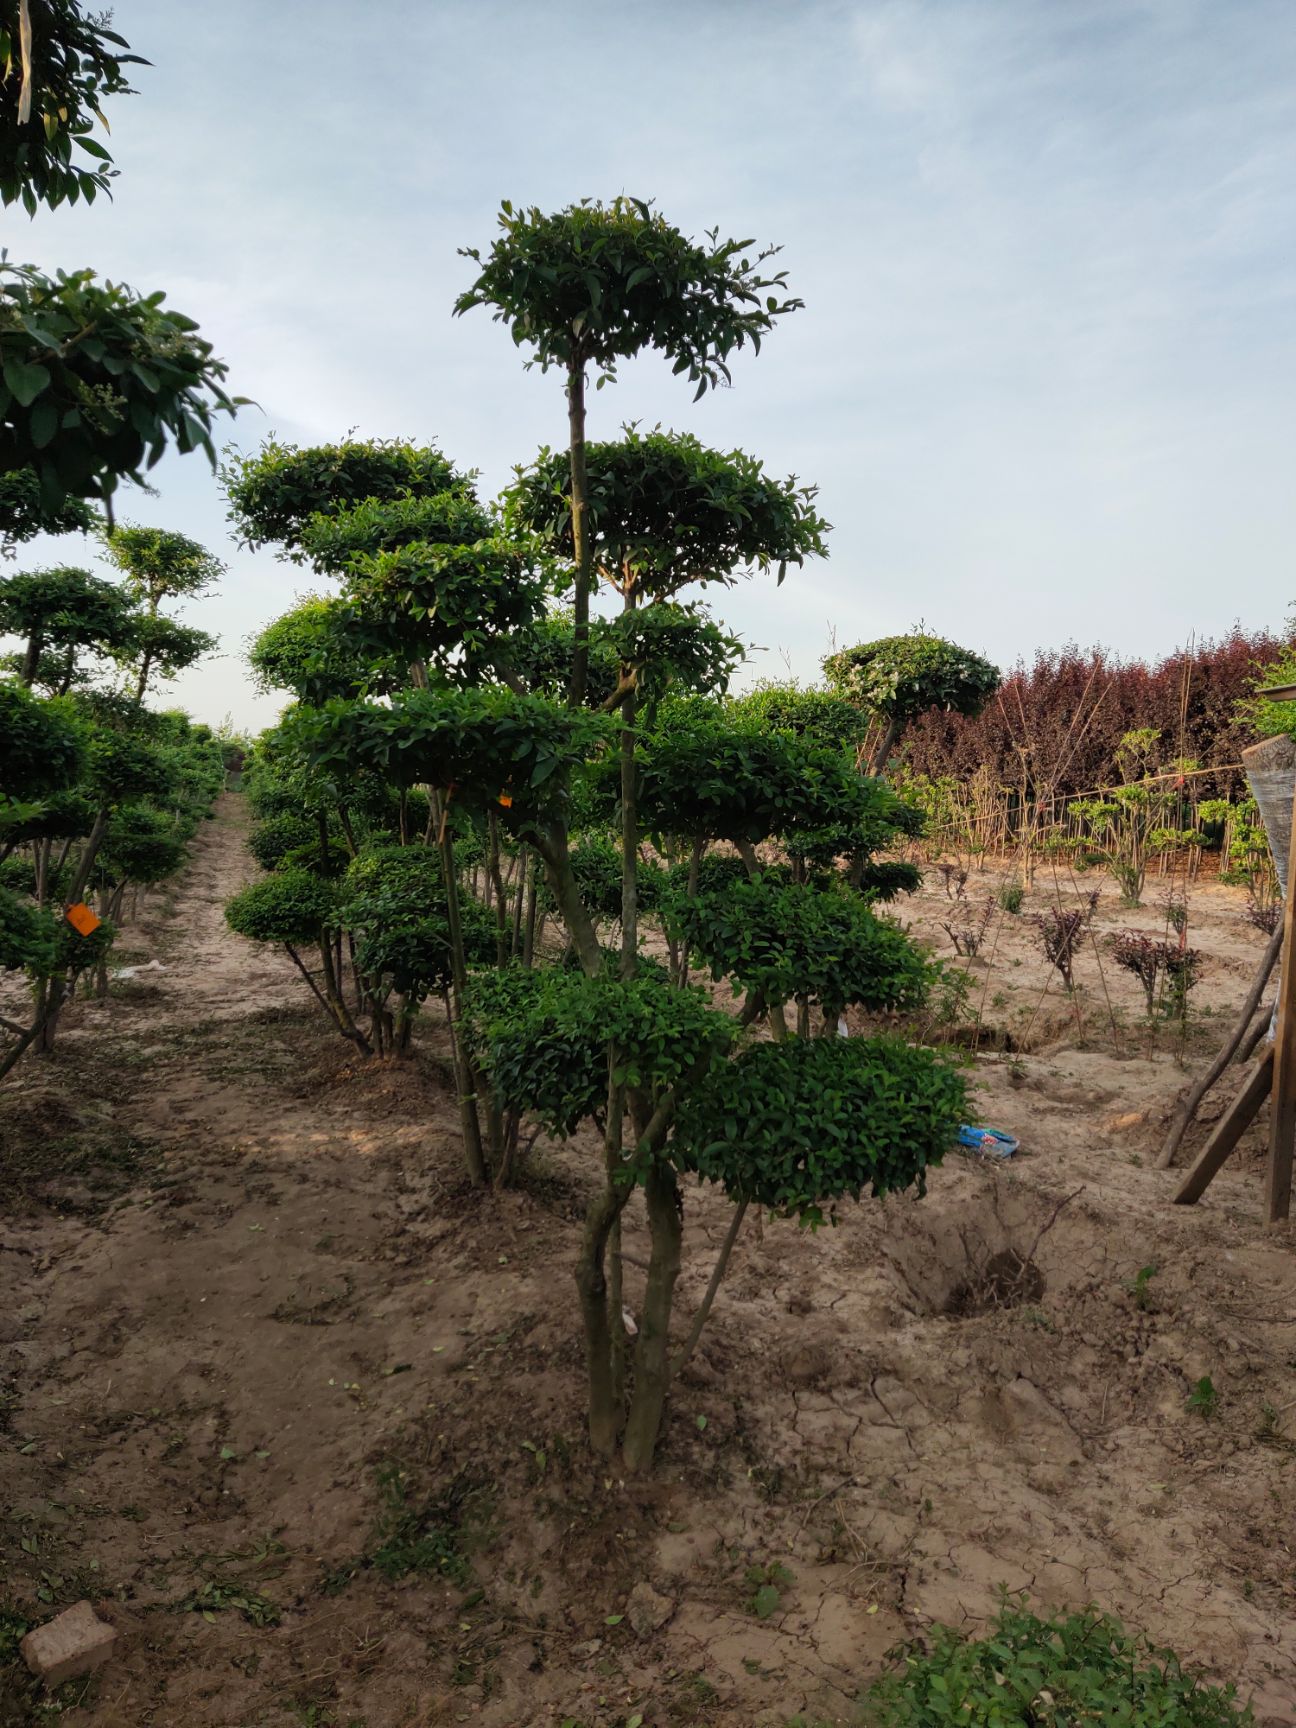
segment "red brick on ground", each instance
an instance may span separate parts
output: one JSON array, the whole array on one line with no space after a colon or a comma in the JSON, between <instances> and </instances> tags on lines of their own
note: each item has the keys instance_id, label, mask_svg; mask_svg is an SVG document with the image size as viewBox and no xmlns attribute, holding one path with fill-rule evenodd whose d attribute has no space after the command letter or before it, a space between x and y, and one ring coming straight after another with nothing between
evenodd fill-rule
<instances>
[{"instance_id":1,"label":"red brick on ground","mask_svg":"<svg viewBox=\"0 0 1296 1728\"><path fill-rule=\"evenodd\" d=\"M52 1688L97 1669L110 1657L117 1635L115 1629L97 1617L90 1602L83 1600L27 1634L21 1642L20 1651L30 1670Z\"/></svg>"}]
</instances>

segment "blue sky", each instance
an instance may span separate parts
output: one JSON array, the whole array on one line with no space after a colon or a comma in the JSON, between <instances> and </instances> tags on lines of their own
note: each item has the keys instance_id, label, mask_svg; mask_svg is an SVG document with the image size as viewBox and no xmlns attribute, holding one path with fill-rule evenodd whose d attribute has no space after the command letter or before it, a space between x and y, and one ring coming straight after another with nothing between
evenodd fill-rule
<instances>
[{"instance_id":1,"label":"blue sky","mask_svg":"<svg viewBox=\"0 0 1296 1728\"><path fill-rule=\"evenodd\" d=\"M585 194L653 196L678 225L779 241L803 310L735 368L734 388L701 401L650 357L593 399L591 434L610 436L622 420L662 421L820 483L832 557L776 587L762 578L724 595L720 611L761 653L748 674L813 676L826 648L926 624L1004 663L1070 639L1150 656L1232 625L1279 626L1296 597L1296 250L1296 8L1287 0L637 0L366 0L118 0L114 26L154 63L109 113L120 176L112 203L2 219L10 255L166 290L230 363L232 388L258 401L230 430L249 449L271 431L307 443L357 431L434 440L493 491L541 443L565 438L560 380L522 371L510 339L483 311L455 321L449 307L470 273L457 247L489 242L501 198L555 207ZM157 497L122 494L121 515L189 531L229 560L227 582L188 616L222 637L223 656L179 679L174 696L205 719L268 724L279 703L253 694L240 656L245 639L292 603L302 573L229 542L218 485L198 456L156 469Z\"/></svg>"}]
</instances>

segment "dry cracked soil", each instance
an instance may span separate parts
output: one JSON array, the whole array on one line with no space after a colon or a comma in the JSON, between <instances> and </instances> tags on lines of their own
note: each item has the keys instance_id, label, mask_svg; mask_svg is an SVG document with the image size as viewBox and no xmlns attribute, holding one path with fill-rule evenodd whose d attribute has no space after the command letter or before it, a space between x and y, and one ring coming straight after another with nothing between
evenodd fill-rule
<instances>
[{"instance_id":1,"label":"dry cracked soil","mask_svg":"<svg viewBox=\"0 0 1296 1728\"><path fill-rule=\"evenodd\" d=\"M570 1269L593 1156L586 1141L538 1148L519 1190L481 1198L466 1189L440 1031L430 1021L411 1064L365 1063L331 1034L284 956L252 949L225 929L222 903L251 873L242 800L227 795L172 892L151 898L121 941L136 974L74 1009L54 1057L23 1065L0 1105L0 1726L50 1719L13 1652L17 1631L86 1596L121 1632L112 1662L55 1701L67 1727L402 1728L469 1722L488 1728L601 1728L853 1722L858 1692L897 1646L937 1620L979 1628L1006 1587L1049 1609L1094 1601L1242 1688L1263 1724L1296 1724L1296 1244L1260 1224L1259 1126L1197 1208L1170 1206L1175 1177L1152 1168L1171 1105L1244 993L1261 946L1226 888L1193 893L1193 939L1207 957L1189 1046L1140 1030L1130 986L1094 960L1074 1003L1048 992L1027 919L1001 919L990 954L970 969L987 1015L1015 1028L1016 1052L976 1058L980 1114L1023 1141L1006 1166L950 1156L925 1196L862 1204L812 1236L780 1222L748 1223L701 1350L673 1395L657 1473L630 1483L592 1462L582 1440L582 1362ZM700 1296L729 1214L722 1195L689 1193L681 1312ZM947 911L938 882L905 908L906 921L937 938ZM632 1310L646 1257L643 1218L631 1207L624 1235Z\"/></svg>"}]
</instances>

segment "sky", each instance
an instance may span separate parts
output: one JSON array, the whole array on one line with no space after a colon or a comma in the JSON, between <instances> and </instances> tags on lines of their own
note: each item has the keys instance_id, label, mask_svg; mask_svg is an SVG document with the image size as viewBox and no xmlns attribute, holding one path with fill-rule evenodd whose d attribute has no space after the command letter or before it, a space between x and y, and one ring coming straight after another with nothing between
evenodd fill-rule
<instances>
[{"instance_id":1,"label":"sky","mask_svg":"<svg viewBox=\"0 0 1296 1728\"><path fill-rule=\"evenodd\" d=\"M555 209L583 196L648 196L681 228L775 241L804 308L734 365L733 387L701 400L656 357L640 357L591 402L590 436L612 437L623 422L662 423L819 484L831 555L777 585L761 576L723 595L717 610L754 648L744 677L813 677L830 648L926 625L1005 665L1070 640L1151 658L1232 627L1280 627L1296 599L1296 7L1287 0L272 0L117 0L113 26L152 62L108 112L119 175L111 202L0 218L0 245L43 268L90 266L195 316L249 406L225 434L248 451L272 432L297 444L393 434L436 443L493 494L519 462L567 434L560 376L526 371L506 331L481 310L456 320L450 306L472 274L458 247L490 244L501 199ZM283 699L255 692L243 658L246 642L310 584L303 572L231 541L220 487L201 455L168 456L152 476L157 494L119 493L119 516L189 532L228 561L224 584L186 616L221 638L221 654L182 676L165 696L201 718L254 730L271 723ZM92 561L76 539L22 549L22 564Z\"/></svg>"}]
</instances>

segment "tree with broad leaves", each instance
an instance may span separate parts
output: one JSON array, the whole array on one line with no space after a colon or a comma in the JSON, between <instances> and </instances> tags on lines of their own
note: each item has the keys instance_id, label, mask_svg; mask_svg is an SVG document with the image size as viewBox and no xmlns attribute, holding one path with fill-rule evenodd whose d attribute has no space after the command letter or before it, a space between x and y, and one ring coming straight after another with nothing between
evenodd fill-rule
<instances>
[{"instance_id":1,"label":"tree with broad leaves","mask_svg":"<svg viewBox=\"0 0 1296 1728\"><path fill-rule=\"evenodd\" d=\"M116 174L109 151L93 134L95 120L108 132L102 105L108 98L132 93L126 68L149 63L130 51L126 40L108 27L110 14L93 12L78 0L0 0L0 202L7 206L20 201L32 217L41 201L52 208L64 202L93 201Z\"/></svg>"},{"instance_id":2,"label":"tree with broad leaves","mask_svg":"<svg viewBox=\"0 0 1296 1728\"><path fill-rule=\"evenodd\" d=\"M785 272L764 273L775 247L752 252L752 240L720 240L715 229L700 243L685 236L643 200L621 196L607 204L586 200L553 214L501 204L498 236L484 257L477 247L462 250L480 268L474 283L455 300L456 314L485 304L544 370L556 365L565 371L569 421L570 515L576 579L574 601L575 649L570 697L573 706L583 703L587 668L592 558L587 519L589 496L586 469L586 387L588 370L595 369L598 388L615 377L618 363L648 349L657 350L696 385L696 398L730 377L728 358L749 342L755 350L777 319L804 304L786 294Z\"/></svg>"},{"instance_id":3,"label":"tree with broad leaves","mask_svg":"<svg viewBox=\"0 0 1296 1728\"><path fill-rule=\"evenodd\" d=\"M244 399L229 397L223 386L227 371L192 319L166 308L161 291L144 296L127 286L98 280L90 269L46 276L32 266L11 264L0 258L0 476L31 471L37 476L41 508L56 512L69 498L96 499L109 505L122 478L143 483L144 471L159 462L170 439L182 454L201 448L216 467L212 428L216 412L233 413Z\"/></svg>"}]
</instances>

